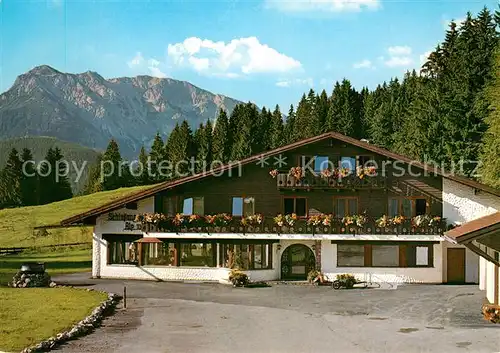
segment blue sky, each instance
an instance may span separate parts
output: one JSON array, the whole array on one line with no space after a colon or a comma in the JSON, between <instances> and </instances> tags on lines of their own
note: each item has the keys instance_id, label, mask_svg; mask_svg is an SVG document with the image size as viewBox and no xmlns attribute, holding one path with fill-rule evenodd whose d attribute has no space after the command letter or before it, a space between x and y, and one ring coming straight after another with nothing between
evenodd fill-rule
<instances>
[{"instance_id":1,"label":"blue sky","mask_svg":"<svg viewBox=\"0 0 500 353\"><path fill-rule=\"evenodd\" d=\"M346 77L358 88L367 86L371 88L393 76L401 76L407 69L418 68L423 57L443 38L446 25L451 19L461 20L468 10L475 14L484 6L495 9L498 1L338 0L191 1L168 1L46 0L40 1L0 0L0 91L5 91L12 85L16 77L37 65L48 64L61 71L76 73L89 70L96 71L106 78L144 74L186 80L202 88L238 99L268 106L280 105L284 111L311 87L318 91L324 88L330 93L334 82Z\"/></svg>"}]
</instances>

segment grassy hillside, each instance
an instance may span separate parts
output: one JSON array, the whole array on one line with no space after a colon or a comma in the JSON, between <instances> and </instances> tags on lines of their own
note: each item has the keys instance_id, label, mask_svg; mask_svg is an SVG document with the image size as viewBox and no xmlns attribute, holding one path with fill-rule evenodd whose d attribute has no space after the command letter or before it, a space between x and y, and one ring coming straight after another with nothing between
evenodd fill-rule
<instances>
[{"instance_id":1,"label":"grassy hillside","mask_svg":"<svg viewBox=\"0 0 500 353\"><path fill-rule=\"evenodd\" d=\"M153 186L139 186L141 187L121 188L116 190L101 192L40 206L25 207L0 210L0 247L29 246L37 246L67 243L91 241L91 227L78 227L59 229L49 229L47 235L40 235L32 229L37 226L56 224L62 220L71 216L94 208L135 192L147 189Z\"/></svg>"},{"instance_id":2,"label":"grassy hillside","mask_svg":"<svg viewBox=\"0 0 500 353\"><path fill-rule=\"evenodd\" d=\"M96 161L99 152L93 149L76 144L59 140L52 137L26 137L14 138L0 141L0 168L4 168L8 155L12 148L16 148L19 152L24 148L29 148L33 155L35 161L40 161L44 159L49 148L60 147L65 160L71 163L75 161L76 165L81 168L83 161L88 161L83 173L81 179L77 184L75 181L76 172L72 167L70 177L74 194L78 193L82 188L87 178L88 172L88 167Z\"/></svg>"}]
</instances>

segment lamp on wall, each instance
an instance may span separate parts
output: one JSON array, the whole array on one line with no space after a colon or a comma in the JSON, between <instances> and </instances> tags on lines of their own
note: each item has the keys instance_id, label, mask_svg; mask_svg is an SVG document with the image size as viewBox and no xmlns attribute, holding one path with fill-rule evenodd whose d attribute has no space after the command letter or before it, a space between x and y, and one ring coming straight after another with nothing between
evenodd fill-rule
<instances>
[{"instance_id":1,"label":"lamp on wall","mask_svg":"<svg viewBox=\"0 0 500 353\"><path fill-rule=\"evenodd\" d=\"M281 244L278 244L277 246L277 250L280 251L281 249Z\"/></svg>"},{"instance_id":2,"label":"lamp on wall","mask_svg":"<svg viewBox=\"0 0 500 353\"><path fill-rule=\"evenodd\" d=\"M316 246L314 243L311 247L314 252L316 250Z\"/></svg>"}]
</instances>

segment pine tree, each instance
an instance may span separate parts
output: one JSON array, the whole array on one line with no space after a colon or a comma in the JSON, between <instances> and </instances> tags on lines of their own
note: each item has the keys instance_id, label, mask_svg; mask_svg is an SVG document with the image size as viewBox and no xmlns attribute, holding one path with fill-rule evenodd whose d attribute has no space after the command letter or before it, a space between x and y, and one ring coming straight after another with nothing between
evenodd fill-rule
<instances>
[{"instance_id":1,"label":"pine tree","mask_svg":"<svg viewBox=\"0 0 500 353\"><path fill-rule=\"evenodd\" d=\"M2 173L3 188L0 195L2 199L0 203L3 207L13 207L22 205L22 194L21 190L22 170L22 164L17 150L14 147L9 153L6 165L3 170Z\"/></svg>"},{"instance_id":2,"label":"pine tree","mask_svg":"<svg viewBox=\"0 0 500 353\"><path fill-rule=\"evenodd\" d=\"M497 50L494 69L494 79L485 90L485 94L492 105L486 120L488 128L483 138L484 144L483 146L480 160L481 164L481 181L492 186L493 187L500 188L500 48Z\"/></svg>"},{"instance_id":3,"label":"pine tree","mask_svg":"<svg viewBox=\"0 0 500 353\"><path fill-rule=\"evenodd\" d=\"M83 192L86 195L98 192L103 191L103 184L101 178L101 163L103 159L103 155L101 152L97 157L95 162L89 167L89 172L87 180L84 187Z\"/></svg>"},{"instance_id":4,"label":"pine tree","mask_svg":"<svg viewBox=\"0 0 500 353\"><path fill-rule=\"evenodd\" d=\"M234 135L233 145L231 153L231 160L235 161L243 159L257 152L260 145L260 143L256 137L257 133L256 122L259 114L255 105L251 103L248 103L243 106L238 115L238 131Z\"/></svg>"},{"instance_id":5,"label":"pine tree","mask_svg":"<svg viewBox=\"0 0 500 353\"><path fill-rule=\"evenodd\" d=\"M161 163L167 160L165 148L163 140L158 131L152 143L151 151L149 155L150 163L145 165L145 170L149 169L149 178L153 182L160 182L167 179L161 175L160 169Z\"/></svg>"},{"instance_id":6,"label":"pine tree","mask_svg":"<svg viewBox=\"0 0 500 353\"><path fill-rule=\"evenodd\" d=\"M297 109L295 116L294 131L294 135L295 139L299 140L308 137L309 132L308 127L309 122L311 113L311 106L307 96L304 94L298 104Z\"/></svg>"},{"instance_id":7,"label":"pine tree","mask_svg":"<svg viewBox=\"0 0 500 353\"><path fill-rule=\"evenodd\" d=\"M22 205L27 206L36 205L38 200L38 194L37 196L38 188L38 180L32 153L28 148L23 148L21 155L21 162L23 166L22 171L20 185L21 197L21 201Z\"/></svg>"},{"instance_id":8,"label":"pine tree","mask_svg":"<svg viewBox=\"0 0 500 353\"><path fill-rule=\"evenodd\" d=\"M193 172L192 168L191 157L194 160L195 155L192 131L188 123L184 120L181 124L176 126L170 135L167 143L169 160L172 165L172 169L173 177L181 177L186 176Z\"/></svg>"},{"instance_id":9,"label":"pine tree","mask_svg":"<svg viewBox=\"0 0 500 353\"><path fill-rule=\"evenodd\" d=\"M102 190L111 190L119 188L123 186L123 177L122 158L119 149L118 143L113 139L111 139L103 156L102 165L103 165L102 172Z\"/></svg>"},{"instance_id":10,"label":"pine tree","mask_svg":"<svg viewBox=\"0 0 500 353\"><path fill-rule=\"evenodd\" d=\"M134 171L135 179L135 185L147 185L153 183L154 179L150 176L149 169L149 157L143 145L139 154L138 161L138 165Z\"/></svg>"},{"instance_id":11,"label":"pine tree","mask_svg":"<svg viewBox=\"0 0 500 353\"><path fill-rule=\"evenodd\" d=\"M295 120L296 122L294 107L295 106L291 105L288 114L284 128L284 135L285 143L288 144L292 143L297 140L297 138L295 134Z\"/></svg>"},{"instance_id":12,"label":"pine tree","mask_svg":"<svg viewBox=\"0 0 500 353\"><path fill-rule=\"evenodd\" d=\"M212 153L213 160L219 163L225 164L229 161L231 144L229 140L229 123L226 112L221 108L217 119L215 125L213 136Z\"/></svg>"},{"instance_id":13,"label":"pine tree","mask_svg":"<svg viewBox=\"0 0 500 353\"><path fill-rule=\"evenodd\" d=\"M317 135L326 132L325 126L327 118L329 107L329 101L328 96L325 90L322 90L321 94L316 97L316 107L314 111L315 117L315 121L317 125L316 129L314 131L314 135Z\"/></svg>"},{"instance_id":14,"label":"pine tree","mask_svg":"<svg viewBox=\"0 0 500 353\"><path fill-rule=\"evenodd\" d=\"M272 112L263 107L261 112L258 114L258 118L257 123L255 127L255 148L254 153L257 153L269 150L271 147L271 143L272 135L271 130L272 118L273 120Z\"/></svg>"},{"instance_id":15,"label":"pine tree","mask_svg":"<svg viewBox=\"0 0 500 353\"><path fill-rule=\"evenodd\" d=\"M212 125L209 119L206 125L200 124L199 128L196 131L194 137L194 142L196 146L196 171L197 173L205 171L211 165L212 159Z\"/></svg>"},{"instance_id":16,"label":"pine tree","mask_svg":"<svg viewBox=\"0 0 500 353\"><path fill-rule=\"evenodd\" d=\"M272 114L272 120L270 124L270 149L274 149L284 145L284 131L283 118L280 110L279 105L276 105L274 112Z\"/></svg>"}]
</instances>

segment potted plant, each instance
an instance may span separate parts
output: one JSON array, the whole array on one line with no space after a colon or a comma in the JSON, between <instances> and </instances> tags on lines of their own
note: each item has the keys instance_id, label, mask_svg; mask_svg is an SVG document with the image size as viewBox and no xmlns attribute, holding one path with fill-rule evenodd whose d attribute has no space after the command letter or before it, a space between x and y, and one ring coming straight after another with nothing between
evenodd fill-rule
<instances>
[{"instance_id":1,"label":"potted plant","mask_svg":"<svg viewBox=\"0 0 500 353\"><path fill-rule=\"evenodd\" d=\"M274 169L269 172L269 173L272 177L273 179L276 178L279 173L277 169Z\"/></svg>"},{"instance_id":2,"label":"potted plant","mask_svg":"<svg viewBox=\"0 0 500 353\"><path fill-rule=\"evenodd\" d=\"M304 173L303 169L299 166L295 167L292 167L289 172L289 175L294 178L295 178L295 180L299 181L303 178L304 174Z\"/></svg>"},{"instance_id":3,"label":"potted plant","mask_svg":"<svg viewBox=\"0 0 500 353\"><path fill-rule=\"evenodd\" d=\"M285 215L285 221L287 225L291 227L292 226L295 224L298 219L297 215L294 213L290 214Z\"/></svg>"},{"instance_id":4,"label":"potted plant","mask_svg":"<svg viewBox=\"0 0 500 353\"><path fill-rule=\"evenodd\" d=\"M386 228L390 223L390 219L385 215L382 216L376 220L376 225L381 228Z\"/></svg>"},{"instance_id":5,"label":"potted plant","mask_svg":"<svg viewBox=\"0 0 500 353\"><path fill-rule=\"evenodd\" d=\"M230 272L229 276L229 280L233 285L233 287L243 287L248 285L249 283L249 278L247 274L242 271L238 269L232 269Z\"/></svg>"}]
</instances>

